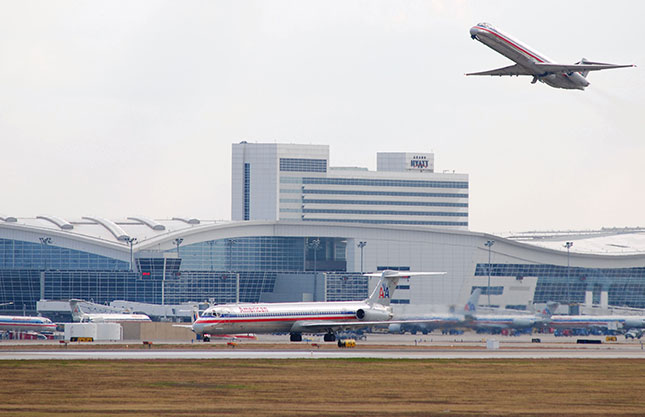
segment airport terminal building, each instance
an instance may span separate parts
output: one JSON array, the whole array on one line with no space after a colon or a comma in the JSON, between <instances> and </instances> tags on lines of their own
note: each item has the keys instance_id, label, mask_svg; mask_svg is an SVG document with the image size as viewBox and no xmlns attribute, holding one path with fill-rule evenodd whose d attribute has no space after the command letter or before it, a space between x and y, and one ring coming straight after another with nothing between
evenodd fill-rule
<instances>
[{"instance_id":1,"label":"airport terminal building","mask_svg":"<svg viewBox=\"0 0 645 417\"><path fill-rule=\"evenodd\" d=\"M207 300L214 303L234 302L317 301L365 299L374 284L360 273L388 269L419 271L446 271L446 275L426 278L418 277L401 281L393 298L394 307L401 312L420 312L435 304L462 305L475 288L482 288L481 304L522 309L531 303L594 304L645 308L645 229L616 229L587 232L548 233L499 236L468 231L468 175L433 172L434 154L379 153L377 170L330 168L325 145L233 144L232 221L219 222L192 218L153 219L142 217L111 219L90 216L74 219L46 215L28 218L0 215L0 312L6 314L35 313L37 300L66 300L74 297L103 304L115 300L162 304L175 304Z\"/></svg>"}]
</instances>

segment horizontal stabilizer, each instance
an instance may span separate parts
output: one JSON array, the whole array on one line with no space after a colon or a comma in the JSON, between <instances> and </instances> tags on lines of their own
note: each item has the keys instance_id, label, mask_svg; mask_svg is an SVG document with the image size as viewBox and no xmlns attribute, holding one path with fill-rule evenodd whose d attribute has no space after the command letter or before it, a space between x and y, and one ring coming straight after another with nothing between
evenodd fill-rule
<instances>
[{"instance_id":1,"label":"horizontal stabilizer","mask_svg":"<svg viewBox=\"0 0 645 417\"><path fill-rule=\"evenodd\" d=\"M379 277L394 278L396 277L400 278L404 278L414 276L422 276L441 275L445 275L447 272L417 272L395 271L382 271L384 272L372 273L366 273L362 276Z\"/></svg>"},{"instance_id":2,"label":"horizontal stabilizer","mask_svg":"<svg viewBox=\"0 0 645 417\"><path fill-rule=\"evenodd\" d=\"M632 67L636 66L631 64L625 65L618 65L585 61L584 63L567 65L547 63L536 63L535 66L543 73L562 73L577 72L596 71L600 70L622 68Z\"/></svg>"},{"instance_id":3,"label":"horizontal stabilizer","mask_svg":"<svg viewBox=\"0 0 645 417\"><path fill-rule=\"evenodd\" d=\"M510 66L491 70L480 72L473 73L469 73L465 74L466 76L477 75L502 76L513 76L528 75L532 76L535 75L534 73L529 71L525 68L519 65L515 64Z\"/></svg>"}]
</instances>

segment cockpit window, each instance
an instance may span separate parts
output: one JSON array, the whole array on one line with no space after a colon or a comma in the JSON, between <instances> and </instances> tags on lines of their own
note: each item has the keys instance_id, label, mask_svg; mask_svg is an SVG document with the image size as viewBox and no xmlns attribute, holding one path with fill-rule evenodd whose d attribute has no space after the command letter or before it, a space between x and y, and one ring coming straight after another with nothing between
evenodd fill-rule
<instances>
[{"instance_id":1,"label":"cockpit window","mask_svg":"<svg viewBox=\"0 0 645 417\"><path fill-rule=\"evenodd\" d=\"M489 23L483 22L482 23L478 23L477 26L483 27L486 28L490 28L492 27Z\"/></svg>"}]
</instances>

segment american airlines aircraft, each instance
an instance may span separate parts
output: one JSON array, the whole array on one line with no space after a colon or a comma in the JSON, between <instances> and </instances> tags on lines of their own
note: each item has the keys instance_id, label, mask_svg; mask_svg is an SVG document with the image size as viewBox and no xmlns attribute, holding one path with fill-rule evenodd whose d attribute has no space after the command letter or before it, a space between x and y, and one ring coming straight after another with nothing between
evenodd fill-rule
<instances>
[{"instance_id":1,"label":"american airlines aircraft","mask_svg":"<svg viewBox=\"0 0 645 417\"><path fill-rule=\"evenodd\" d=\"M16 316L0 316L0 331L17 331L52 332L56 330L56 324L51 321L50 319L42 317Z\"/></svg>"},{"instance_id":2,"label":"american airlines aircraft","mask_svg":"<svg viewBox=\"0 0 645 417\"><path fill-rule=\"evenodd\" d=\"M532 327L542 327L546 325L552 316L552 312L556 310L559 304L555 302L548 303L544 311L536 314L502 313L478 313L476 308L480 290L478 288L473 294L477 294L475 301L470 304L466 316L466 322L469 327L476 329L526 329Z\"/></svg>"},{"instance_id":3,"label":"american airlines aircraft","mask_svg":"<svg viewBox=\"0 0 645 417\"><path fill-rule=\"evenodd\" d=\"M332 342L336 340L335 332L339 330L394 323L391 319L393 314L389 303L400 278L421 275L440 275L446 272L415 273L386 270L380 273L364 274L366 276L377 276L381 278L378 284L368 299L361 301L323 302L302 302L251 304L227 304L214 306L207 309L192 323L192 329L196 334L204 336L204 341L209 341L209 335L244 333L290 333L290 340L294 342L302 341L302 333L325 333L323 341Z\"/></svg>"},{"instance_id":4,"label":"american airlines aircraft","mask_svg":"<svg viewBox=\"0 0 645 417\"><path fill-rule=\"evenodd\" d=\"M108 323L130 321L135 321L150 322L151 320L148 315L142 314L114 313L87 313L83 312L80 306L80 300L70 300L70 304L73 320L77 322Z\"/></svg>"},{"instance_id":5,"label":"american airlines aircraft","mask_svg":"<svg viewBox=\"0 0 645 417\"><path fill-rule=\"evenodd\" d=\"M487 23L479 23L470 29L471 38L480 42L515 62L514 65L487 71L466 74L467 76L474 75L507 76L533 76L532 85L539 81L556 88L585 90L583 89L591 84L586 80L587 72L608 69L634 67L634 65L619 65L589 61L584 58L576 64L561 65L555 63L542 54L532 49Z\"/></svg>"},{"instance_id":6,"label":"american airlines aircraft","mask_svg":"<svg viewBox=\"0 0 645 417\"><path fill-rule=\"evenodd\" d=\"M461 311L441 312L437 312L422 314L409 314L396 316L397 320L405 321L403 323L389 324L388 328L388 332L393 333L402 333L409 331L413 334L420 330L424 335L435 329L454 329L467 327L466 316L472 314L471 312L477 303L481 290L477 288L471 295L467 302Z\"/></svg>"},{"instance_id":7,"label":"american airlines aircraft","mask_svg":"<svg viewBox=\"0 0 645 417\"><path fill-rule=\"evenodd\" d=\"M547 323L551 326L557 328L597 328L617 330L626 330L634 328L645 329L645 317L632 315L608 315L604 316L584 315L553 315Z\"/></svg>"}]
</instances>

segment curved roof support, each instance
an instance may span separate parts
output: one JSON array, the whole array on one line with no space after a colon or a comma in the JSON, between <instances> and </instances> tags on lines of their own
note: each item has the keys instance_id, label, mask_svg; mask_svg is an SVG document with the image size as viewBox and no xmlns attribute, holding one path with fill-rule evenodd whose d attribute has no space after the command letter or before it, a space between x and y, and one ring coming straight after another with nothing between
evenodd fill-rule
<instances>
[{"instance_id":1,"label":"curved roof support","mask_svg":"<svg viewBox=\"0 0 645 417\"><path fill-rule=\"evenodd\" d=\"M127 242L131 237L120 227L115 223L111 221L104 218L85 216L81 218L93 221L101 225L107 229L117 240Z\"/></svg>"},{"instance_id":2,"label":"curved roof support","mask_svg":"<svg viewBox=\"0 0 645 417\"><path fill-rule=\"evenodd\" d=\"M17 218L12 216L8 216L2 215L0 213L0 220L7 222L17 222Z\"/></svg>"},{"instance_id":3,"label":"curved roof support","mask_svg":"<svg viewBox=\"0 0 645 417\"><path fill-rule=\"evenodd\" d=\"M139 217L127 217L127 219L137 221L144 224L149 227L153 230L158 231L162 231L166 229L167 228L163 225L149 218L145 217L137 216Z\"/></svg>"},{"instance_id":4,"label":"curved roof support","mask_svg":"<svg viewBox=\"0 0 645 417\"><path fill-rule=\"evenodd\" d=\"M200 224L200 220L196 218L187 218L177 217L173 217L172 220L181 221L191 225L196 225Z\"/></svg>"},{"instance_id":5,"label":"curved roof support","mask_svg":"<svg viewBox=\"0 0 645 417\"><path fill-rule=\"evenodd\" d=\"M45 220L50 222L54 224L60 228L64 230L71 230L75 227L74 226L68 222L58 217L54 216L43 215L41 216L37 216L36 218Z\"/></svg>"}]
</instances>

